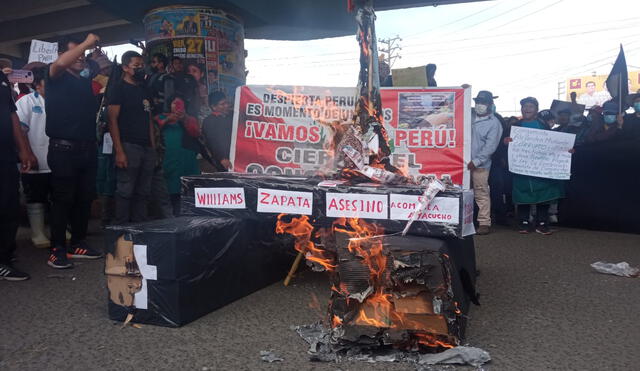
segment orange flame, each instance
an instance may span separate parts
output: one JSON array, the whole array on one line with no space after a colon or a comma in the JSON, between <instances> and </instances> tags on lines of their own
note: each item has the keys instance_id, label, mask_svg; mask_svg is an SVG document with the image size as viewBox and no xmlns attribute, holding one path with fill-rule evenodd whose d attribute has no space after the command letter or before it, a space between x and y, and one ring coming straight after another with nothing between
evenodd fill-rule
<instances>
[{"instance_id":1,"label":"orange flame","mask_svg":"<svg viewBox=\"0 0 640 371\"><path fill-rule=\"evenodd\" d=\"M318 247L310 240L314 227L310 224L308 216L304 215L297 218L292 218L290 222L284 222L283 217L288 214L281 214L277 216L276 233L281 234L289 234L295 237L295 244L294 246L297 251L305 254L305 258L322 266L328 271L333 271L336 267L331 258L327 257L326 251Z\"/></svg>"}]
</instances>

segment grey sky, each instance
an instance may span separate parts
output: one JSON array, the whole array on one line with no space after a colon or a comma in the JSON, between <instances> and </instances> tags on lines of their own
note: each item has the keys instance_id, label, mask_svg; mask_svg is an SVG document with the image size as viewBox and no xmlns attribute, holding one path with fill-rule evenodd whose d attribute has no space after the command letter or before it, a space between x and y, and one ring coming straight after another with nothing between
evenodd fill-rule
<instances>
[{"instance_id":1,"label":"grey sky","mask_svg":"<svg viewBox=\"0 0 640 371\"><path fill-rule=\"evenodd\" d=\"M558 82L572 76L608 73L618 53L619 44L623 43L630 70L640 68L640 1L618 0L499 0L475 3L380 12L376 24L378 36L383 38L398 35L403 38L401 56L393 68L423 65L427 63L436 63L438 67L436 78L440 86L471 84L474 92L486 89L501 97L495 102L499 112L519 111L518 100L529 95L537 97L544 108L558 95ZM358 50L354 36L312 41L294 42L259 40L246 40L246 49L250 52L246 62L249 72L247 84L273 84L339 86L354 86L357 78L358 64Z\"/></svg>"}]
</instances>

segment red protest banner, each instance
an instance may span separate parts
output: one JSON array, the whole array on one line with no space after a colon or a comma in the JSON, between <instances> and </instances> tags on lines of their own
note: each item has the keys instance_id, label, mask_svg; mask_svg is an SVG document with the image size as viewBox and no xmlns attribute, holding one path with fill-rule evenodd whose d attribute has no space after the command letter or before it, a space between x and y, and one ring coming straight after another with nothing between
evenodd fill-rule
<instances>
[{"instance_id":1,"label":"red protest banner","mask_svg":"<svg viewBox=\"0 0 640 371\"><path fill-rule=\"evenodd\" d=\"M355 88L343 88L275 86L241 86L236 94L234 125L230 158L237 172L283 174L313 174L335 170L333 153L334 127L351 122L356 99ZM394 165L412 176L433 174L439 178L450 177L454 183L469 188L469 177L465 167L470 158L470 91L457 87L453 88L390 88L381 90L383 114L392 152L391 160Z\"/></svg>"}]
</instances>

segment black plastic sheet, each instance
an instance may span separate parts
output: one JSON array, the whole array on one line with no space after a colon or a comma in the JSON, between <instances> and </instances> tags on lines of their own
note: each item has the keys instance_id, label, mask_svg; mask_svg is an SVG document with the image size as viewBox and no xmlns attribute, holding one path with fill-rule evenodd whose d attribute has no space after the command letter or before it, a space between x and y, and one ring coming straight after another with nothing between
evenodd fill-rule
<instances>
[{"instance_id":1,"label":"black plastic sheet","mask_svg":"<svg viewBox=\"0 0 640 371\"><path fill-rule=\"evenodd\" d=\"M122 237L136 245L146 245L147 263L157 269L157 280L147 279L147 309L123 306L109 300L109 315L112 320L124 321L129 313L134 314L133 322L175 327L181 326L283 278L292 260L291 255L293 251L290 239L274 234L275 223L267 219L247 219L185 216L177 218L123 226L114 226L107 229L106 248L107 254L114 254L117 240Z\"/></svg>"}]
</instances>

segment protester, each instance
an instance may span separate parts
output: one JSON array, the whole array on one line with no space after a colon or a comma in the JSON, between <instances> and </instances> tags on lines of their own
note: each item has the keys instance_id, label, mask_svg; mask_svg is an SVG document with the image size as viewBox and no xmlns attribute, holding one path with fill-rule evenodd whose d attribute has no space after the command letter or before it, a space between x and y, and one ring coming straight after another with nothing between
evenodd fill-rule
<instances>
[{"instance_id":1,"label":"protester","mask_svg":"<svg viewBox=\"0 0 640 371\"><path fill-rule=\"evenodd\" d=\"M12 281L19 281L28 279L29 275L15 268L12 264L13 254L16 247L16 236L18 228L19 214L19 176L17 167L18 157L15 152L17 146L22 173L37 167L37 161L26 141L26 137L22 131L14 102L12 89L6 75L11 72L10 67L3 65L0 74L0 279Z\"/></svg>"},{"instance_id":2,"label":"protester","mask_svg":"<svg viewBox=\"0 0 640 371\"><path fill-rule=\"evenodd\" d=\"M166 71L167 67L167 60L166 56L160 53L157 53L152 56L151 63L151 71L152 73L149 77L147 82L153 102L153 113L158 114L170 111L169 103L165 103L166 92L170 87L167 85L173 86L173 81L169 82L172 78L170 74Z\"/></svg>"},{"instance_id":3,"label":"protester","mask_svg":"<svg viewBox=\"0 0 640 371\"><path fill-rule=\"evenodd\" d=\"M92 90L92 77L85 60L84 54L86 50L93 48L99 40L98 36L90 33L82 43L72 41L59 43L59 50L62 54L48 68L48 73L45 81L46 111L46 133L49 137L48 164L51 170L53 194L52 199L51 226L51 238L52 248L48 263L51 267L60 269L73 267L68 259L67 252L71 258L100 258L101 254L89 247L86 241L86 236L91 205L95 195L96 165L96 129L95 124L97 105ZM66 245L66 229L70 221L72 235L69 250Z\"/></svg>"},{"instance_id":4,"label":"protester","mask_svg":"<svg viewBox=\"0 0 640 371\"><path fill-rule=\"evenodd\" d=\"M545 235L549 235L552 233L548 226L548 217L549 203L564 197L564 188L561 182L557 180L536 177L517 174L513 174L513 184L512 193L513 201L517 206L517 216L519 223L518 231L524 234L529 233L531 229L529 221L531 206L535 204L536 208L535 232ZM519 126L529 128L543 130L549 130L548 126L537 117L539 105L537 100L531 96L520 100L521 107L522 119L514 126ZM512 139L509 135L504 140L505 144L511 143Z\"/></svg>"},{"instance_id":5,"label":"protester","mask_svg":"<svg viewBox=\"0 0 640 371\"><path fill-rule=\"evenodd\" d=\"M115 224L124 224L130 222L142 222L148 219L147 206L151 190L151 180L156 161L156 153L153 145L154 139L151 126L151 104L145 85L144 61L141 55L133 51L123 53L122 60L123 77L108 94L108 113L109 131L112 137L115 156L116 170L116 200Z\"/></svg>"},{"instance_id":6,"label":"protester","mask_svg":"<svg viewBox=\"0 0 640 371\"><path fill-rule=\"evenodd\" d=\"M493 113L494 107L494 97L490 91L480 91L474 100L475 104L475 108L472 112L472 123L471 160L467 166L470 171L473 185L475 201L479 209L477 218L479 226L477 233L479 235L485 235L490 233L491 221L491 201L488 180L492 162L491 158L498 146L502 133L502 126L500 122Z\"/></svg>"},{"instance_id":7,"label":"protester","mask_svg":"<svg viewBox=\"0 0 640 371\"><path fill-rule=\"evenodd\" d=\"M552 129L556 125L556 121L555 116L549 109L539 111L537 116L539 120L543 122L545 125L547 129Z\"/></svg>"},{"instance_id":8,"label":"protester","mask_svg":"<svg viewBox=\"0 0 640 371\"><path fill-rule=\"evenodd\" d=\"M197 94L201 102L206 102L208 94L208 90L206 80L206 75L204 71L202 66L196 63L192 62L187 65L187 73L193 77L197 84Z\"/></svg>"},{"instance_id":9,"label":"protester","mask_svg":"<svg viewBox=\"0 0 640 371\"><path fill-rule=\"evenodd\" d=\"M180 57L174 56L171 63L172 75L172 88L169 88L170 91L165 90L165 96L174 97L179 97L184 101L187 113L192 116L196 117L199 115L200 105L198 91L198 84L194 77L184 71L184 63Z\"/></svg>"},{"instance_id":10,"label":"protester","mask_svg":"<svg viewBox=\"0 0 640 371\"><path fill-rule=\"evenodd\" d=\"M640 93L629 94L628 101L635 112L630 114L626 114L622 119L623 126L622 127L622 137L627 138L640 139Z\"/></svg>"},{"instance_id":11,"label":"protester","mask_svg":"<svg viewBox=\"0 0 640 371\"><path fill-rule=\"evenodd\" d=\"M163 168L164 153L165 151L162 131L155 120L152 121L152 127L156 152L156 163L151 181L150 214L151 217L160 219L173 217L173 208L168 193ZM154 116L166 112L170 112L170 103L166 98L166 92L173 87L173 78L170 74L166 72L167 66L167 57L161 53L157 53L152 56L151 63L151 69L152 73L148 78L147 83L152 99L152 112Z\"/></svg>"},{"instance_id":12,"label":"protester","mask_svg":"<svg viewBox=\"0 0 640 371\"><path fill-rule=\"evenodd\" d=\"M507 147L503 141L507 134L512 123L517 122L517 118L512 117L506 120L496 113L495 115L502 125L502 134L497 148L492 157L491 166L489 174L489 185L491 202L492 224L508 225L508 218L513 208L511 201L511 175L508 169Z\"/></svg>"},{"instance_id":13,"label":"protester","mask_svg":"<svg viewBox=\"0 0 640 371\"><path fill-rule=\"evenodd\" d=\"M27 212L31 229L31 240L34 246L41 248L50 248L50 242L45 233L45 212L50 200L52 190L51 185L51 171L47 163L49 140L45 132L46 121L45 104L45 68L37 68L32 71L34 78L33 84L34 91L16 102L18 116L21 124L27 135L27 141L37 160L38 166L21 176L22 184L26 200Z\"/></svg>"},{"instance_id":14,"label":"protester","mask_svg":"<svg viewBox=\"0 0 640 371\"><path fill-rule=\"evenodd\" d=\"M233 124L232 122L231 107L224 93L219 90L210 94L208 100L212 113L204 120L202 128L206 145L214 160L220 163L225 169L230 170L232 165L229 159L230 154L231 140Z\"/></svg>"},{"instance_id":15,"label":"protester","mask_svg":"<svg viewBox=\"0 0 640 371\"><path fill-rule=\"evenodd\" d=\"M156 115L155 120L161 129L164 142L165 152L163 162L163 168L168 190L173 208L174 215L179 215L180 209L180 194L181 188L180 177L190 175L196 175L200 173L197 160L197 153L189 149L183 147L183 143L188 135L193 138L200 136L200 129L196 118L187 114L184 101L180 97L172 99L171 104L171 112L164 114Z\"/></svg>"},{"instance_id":16,"label":"protester","mask_svg":"<svg viewBox=\"0 0 640 371\"><path fill-rule=\"evenodd\" d=\"M604 104L601 111L597 109L591 109L590 114L592 121L592 128L589 133L587 140L591 143L610 141L619 138L621 135L624 122L623 116L618 113L619 107L617 103L611 101Z\"/></svg>"},{"instance_id":17,"label":"protester","mask_svg":"<svg viewBox=\"0 0 640 371\"><path fill-rule=\"evenodd\" d=\"M581 114L572 112L570 108L564 108L558 112L557 126L552 129L555 131L573 134L576 134L575 143L576 147L587 142L592 122ZM592 109L597 109L597 105L596 107Z\"/></svg>"}]
</instances>

